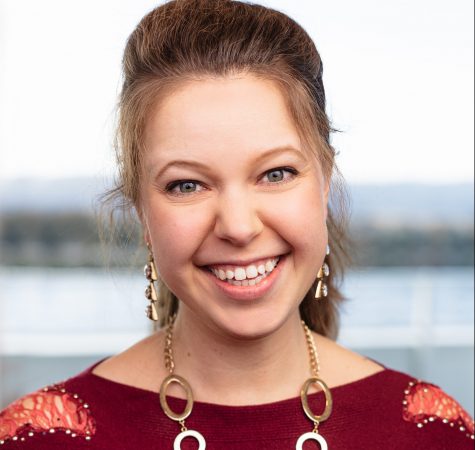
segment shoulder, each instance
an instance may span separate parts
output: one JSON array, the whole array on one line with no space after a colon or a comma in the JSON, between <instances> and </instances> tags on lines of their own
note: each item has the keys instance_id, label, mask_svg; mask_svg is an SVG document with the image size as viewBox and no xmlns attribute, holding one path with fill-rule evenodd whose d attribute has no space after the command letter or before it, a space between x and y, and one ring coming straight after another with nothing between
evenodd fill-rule
<instances>
[{"instance_id":1,"label":"shoulder","mask_svg":"<svg viewBox=\"0 0 475 450\"><path fill-rule=\"evenodd\" d=\"M407 383L402 402L402 416L405 421L413 424L419 429L437 429L441 438L455 434L459 437L463 436L473 441L474 439L474 421L466 410L462 407L458 401L446 393L443 389L436 385L422 380L414 379L410 379Z\"/></svg>"},{"instance_id":2,"label":"shoulder","mask_svg":"<svg viewBox=\"0 0 475 450\"><path fill-rule=\"evenodd\" d=\"M0 412L0 444L6 448L16 448L15 443L22 444L20 448L26 449L30 448L41 449L43 444L49 449L56 448L54 443L58 443L58 448L64 448L64 437L69 438L67 449L72 447L73 441L78 443L82 441L86 442L92 439L96 431L96 421L90 407L86 374L87 370L68 380L50 385L28 394L16 400ZM57 435L62 435L58 439Z\"/></svg>"},{"instance_id":3,"label":"shoulder","mask_svg":"<svg viewBox=\"0 0 475 450\"><path fill-rule=\"evenodd\" d=\"M327 369L322 365L322 378L328 378L333 386L335 408L344 404L342 413L346 422L351 420L355 422L354 432L365 430L376 439L380 439L376 447L385 445L396 440L401 449L401 442L409 448L454 449L473 448L474 432L474 423L468 412L461 406L459 402L444 391L441 387L403 372L389 368L317 335L322 364L327 361Z\"/></svg>"},{"instance_id":4,"label":"shoulder","mask_svg":"<svg viewBox=\"0 0 475 450\"><path fill-rule=\"evenodd\" d=\"M94 373L94 369L102 364L107 358L96 362L81 372L63 381L46 386L17 399L0 412L0 450L58 450L107 449L140 448L148 446L135 446L137 438L148 439L150 424L156 425L156 395L152 392L146 391L104 378Z\"/></svg>"},{"instance_id":5,"label":"shoulder","mask_svg":"<svg viewBox=\"0 0 475 450\"><path fill-rule=\"evenodd\" d=\"M403 448L460 449L473 449L474 437L474 422L468 412L463 408L459 402L435 384L386 367L385 370L354 383L349 384L340 394L345 394L354 407L355 401L361 402L358 409L361 417L360 426L373 436L379 445L390 442Z\"/></svg>"},{"instance_id":6,"label":"shoulder","mask_svg":"<svg viewBox=\"0 0 475 450\"><path fill-rule=\"evenodd\" d=\"M104 429L104 412L112 409L110 404L115 403L114 392L97 377L91 373L97 363L82 372L64 381L47 386L20 398L9 405L0 413L0 448L11 449L57 449L95 448L91 444L96 437L97 424L99 421Z\"/></svg>"}]
</instances>

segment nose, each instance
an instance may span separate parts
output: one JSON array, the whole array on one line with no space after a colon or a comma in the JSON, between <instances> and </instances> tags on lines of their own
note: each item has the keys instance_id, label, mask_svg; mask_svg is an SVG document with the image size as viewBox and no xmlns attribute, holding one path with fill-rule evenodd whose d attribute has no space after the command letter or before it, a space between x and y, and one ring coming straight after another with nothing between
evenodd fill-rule
<instances>
[{"instance_id":1,"label":"nose","mask_svg":"<svg viewBox=\"0 0 475 450\"><path fill-rule=\"evenodd\" d=\"M220 196L218 203L214 228L214 232L217 237L227 241L236 246L246 246L257 236L262 232L264 226L261 220L257 203L248 192L243 192L235 190L234 192L229 192Z\"/></svg>"}]
</instances>

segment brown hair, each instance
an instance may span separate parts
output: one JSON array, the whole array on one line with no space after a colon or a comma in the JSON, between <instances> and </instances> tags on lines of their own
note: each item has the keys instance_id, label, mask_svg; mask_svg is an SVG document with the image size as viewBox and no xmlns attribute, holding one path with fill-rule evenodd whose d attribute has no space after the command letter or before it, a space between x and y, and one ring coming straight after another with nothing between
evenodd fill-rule
<instances>
[{"instance_id":1,"label":"brown hair","mask_svg":"<svg viewBox=\"0 0 475 450\"><path fill-rule=\"evenodd\" d=\"M247 73L276 83L284 95L289 110L305 148L319 159L325 176L332 179L331 195L328 220L329 244L332 250L329 261L332 270L328 280L329 294L327 300L315 301L316 280L300 305L301 316L313 331L336 339L338 328L338 306L343 298L337 284L342 278L346 252L346 231L344 186L335 164L335 152L330 143L331 125L325 111L325 94L322 78L322 62L313 41L302 27L283 13L259 5L229 0L172 0L154 9L143 18L128 39L123 58L123 87L120 95L116 144L119 172L119 179L114 193L121 196L129 208L140 208L139 186L146 122L152 107L176 86L186 81L214 77L223 77L236 73ZM178 300L161 279L159 285L160 302L164 305L160 319L161 327L167 321L168 317L178 310Z\"/></svg>"}]
</instances>

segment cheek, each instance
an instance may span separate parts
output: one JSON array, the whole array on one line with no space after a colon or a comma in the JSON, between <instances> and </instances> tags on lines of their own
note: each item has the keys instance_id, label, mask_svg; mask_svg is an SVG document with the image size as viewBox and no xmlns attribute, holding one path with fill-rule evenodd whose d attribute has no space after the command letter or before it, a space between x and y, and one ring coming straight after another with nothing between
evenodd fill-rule
<instances>
[{"instance_id":1,"label":"cheek","mask_svg":"<svg viewBox=\"0 0 475 450\"><path fill-rule=\"evenodd\" d=\"M290 245L301 252L314 254L325 250L327 241L326 212L326 205L322 195L318 186L314 185L304 186L297 192L293 191L277 196L268 212L275 229Z\"/></svg>"},{"instance_id":2,"label":"cheek","mask_svg":"<svg viewBox=\"0 0 475 450\"><path fill-rule=\"evenodd\" d=\"M201 244L205 235L209 228L209 216L205 214L204 210L196 207L186 207L175 205L166 205L154 204L149 210L147 217L147 222L154 250L156 254L155 258L159 271L162 266L162 273L170 267L174 267L174 270L190 260Z\"/></svg>"}]
</instances>

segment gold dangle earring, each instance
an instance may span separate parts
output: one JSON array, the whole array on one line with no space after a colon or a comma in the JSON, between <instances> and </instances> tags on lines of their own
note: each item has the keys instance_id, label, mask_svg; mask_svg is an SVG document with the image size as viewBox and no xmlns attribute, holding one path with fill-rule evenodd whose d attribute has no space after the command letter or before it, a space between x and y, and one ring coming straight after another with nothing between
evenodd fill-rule
<instances>
[{"instance_id":1,"label":"gold dangle earring","mask_svg":"<svg viewBox=\"0 0 475 450\"><path fill-rule=\"evenodd\" d=\"M158 300L157 291L154 282L158 280L158 276L150 244L147 243L147 247L149 252L149 259L147 263L144 268L144 272L145 276L149 283L145 291L145 296L150 302L145 311L148 318L153 321L158 321Z\"/></svg>"},{"instance_id":2,"label":"gold dangle earring","mask_svg":"<svg viewBox=\"0 0 475 450\"><path fill-rule=\"evenodd\" d=\"M328 286L325 280L330 274L330 269L328 261L328 257L330 254L330 248L327 244L325 260L323 264L319 271L317 276L318 282L316 291L315 295L315 299L319 300L327 297L329 292Z\"/></svg>"}]
</instances>

